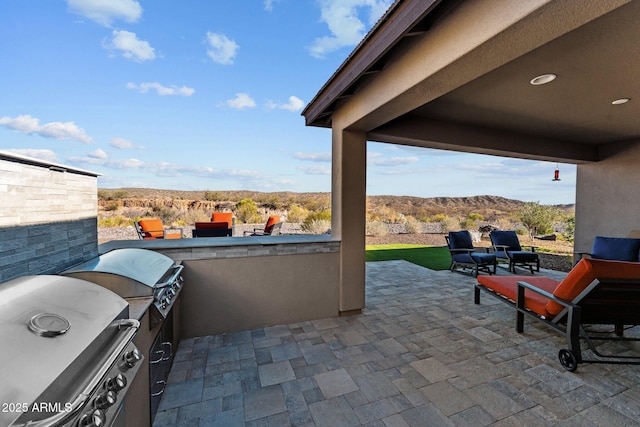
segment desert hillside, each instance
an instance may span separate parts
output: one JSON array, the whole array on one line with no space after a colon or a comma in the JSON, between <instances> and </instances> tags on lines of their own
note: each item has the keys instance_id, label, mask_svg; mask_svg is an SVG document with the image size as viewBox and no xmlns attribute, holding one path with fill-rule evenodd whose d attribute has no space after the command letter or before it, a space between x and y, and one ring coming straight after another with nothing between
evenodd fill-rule
<instances>
[{"instance_id":1,"label":"desert hillside","mask_svg":"<svg viewBox=\"0 0 640 427\"><path fill-rule=\"evenodd\" d=\"M188 191L135 188L99 189L99 207L105 211L112 211L119 208L144 209L164 208L183 210L232 210L237 202L244 199L252 199L264 211L285 211L296 204L312 211L329 209L331 201L330 193L259 192L255 191ZM386 217L393 216L393 213L425 220L436 215L445 215L453 217L466 217L471 214L480 214L487 222L509 217L523 205L523 201L488 195L468 197L445 197L425 198L410 196L381 196L367 196L367 211ZM558 208L568 214L573 212L574 205L559 205Z\"/></svg>"}]
</instances>

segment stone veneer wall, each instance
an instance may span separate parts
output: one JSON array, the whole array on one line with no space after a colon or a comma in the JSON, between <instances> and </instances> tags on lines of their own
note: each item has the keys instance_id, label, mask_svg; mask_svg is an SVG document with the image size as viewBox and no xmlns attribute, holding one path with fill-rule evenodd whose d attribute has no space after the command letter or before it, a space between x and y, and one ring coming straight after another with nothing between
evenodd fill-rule
<instances>
[{"instance_id":1,"label":"stone veneer wall","mask_svg":"<svg viewBox=\"0 0 640 427\"><path fill-rule=\"evenodd\" d=\"M56 273L70 266L97 256L97 174L0 151L0 283L19 276Z\"/></svg>"}]
</instances>

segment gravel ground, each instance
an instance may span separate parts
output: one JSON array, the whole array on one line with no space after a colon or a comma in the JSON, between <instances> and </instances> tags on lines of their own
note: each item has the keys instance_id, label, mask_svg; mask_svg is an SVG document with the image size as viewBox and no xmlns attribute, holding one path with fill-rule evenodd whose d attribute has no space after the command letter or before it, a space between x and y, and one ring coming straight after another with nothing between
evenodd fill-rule
<instances>
[{"instance_id":1,"label":"gravel ground","mask_svg":"<svg viewBox=\"0 0 640 427\"><path fill-rule=\"evenodd\" d=\"M559 271L570 271L572 264L571 255L573 251L573 247L565 242L540 241L536 241L535 244L561 253L565 255L545 253L540 253L541 267ZM429 234L389 234L385 236L366 236L366 244L389 244L394 243L415 244L445 246L444 234ZM138 240L137 235L133 227L98 227L98 242L101 244L113 240ZM483 240L477 244L477 247L486 247L490 246L489 240Z\"/></svg>"}]
</instances>

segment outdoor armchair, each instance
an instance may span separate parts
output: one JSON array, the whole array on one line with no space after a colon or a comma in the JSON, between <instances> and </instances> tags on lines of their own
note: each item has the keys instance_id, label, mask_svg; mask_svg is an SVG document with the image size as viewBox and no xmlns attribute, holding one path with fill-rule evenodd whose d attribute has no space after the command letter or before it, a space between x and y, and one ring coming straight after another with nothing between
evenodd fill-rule
<instances>
[{"instance_id":1,"label":"outdoor armchair","mask_svg":"<svg viewBox=\"0 0 640 427\"><path fill-rule=\"evenodd\" d=\"M540 268L539 254L535 253L536 246L526 246L532 249L529 251L523 250L517 235L514 231L493 230L489 234L493 249L499 263L500 262L505 262L509 264L508 270L515 273L515 266L528 267L532 274L534 266L538 272Z\"/></svg>"},{"instance_id":2,"label":"outdoor armchair","mask_svg":"<svg viewBox=\"0 0 640 427\"><path fill-rule=\"evenodd\" d=\"M281 231L281 228L283 224L280 220L280 216L269 216L269 217L264 229L254 228L254 231L245 231L243 236L252 236L279 235Z\"/></svg>"},{"instance_id":3,"label":"outdoor armchair","mask_svg":"<svg viewBox=\"0 0 640 427\"><path fill-rule=\"evenodd\" d=\"M165 239L178 239L182 238L182 228L165 228L161 220L159 219L142 219L133 223L140 239L142 240Z\"/></svg>"},{"instance_id":4,"label":"outdoor armchair","mask_svg":"<svg viewBox=\"0 0 640 427\"><path fill-rule=\"evenodd\" d=\"M497 262L496 255L492 253L477 252L473 245L471 234L466 230L461 231L450 232L445 237L451 257L451 264L449 268L453 272L458 266L464 269L468 268L472 269L474 277L478 276L479 271L484 271L491 274L496 272Z\"/></svg>"}]
</instances>

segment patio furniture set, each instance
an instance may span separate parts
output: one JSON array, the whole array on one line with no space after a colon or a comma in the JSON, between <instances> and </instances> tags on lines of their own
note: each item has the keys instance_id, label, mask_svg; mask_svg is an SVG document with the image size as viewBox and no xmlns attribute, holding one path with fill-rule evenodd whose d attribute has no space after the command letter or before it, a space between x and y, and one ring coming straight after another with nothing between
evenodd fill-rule
<instances>
[{"instance_id":1,"label":"patio furniture set","mask_svg":"<svg viewBox=\"0 0 640 427\"><path fill-rule=\"evenodd\" d=\"M474 290L474 304L480 304L480 293L484 292L513 307L516 311L515 328L518 333L523 333L525 315L537 320L566 336L568 348L561 349L558 354L559 361L566 370L574 372L579 364L586 363L640 364L640 355L627 354L629 348L610 347L607 354L596 348L595 341L640 341L640 336L625 336L624 332L640 323L640 239L596 236L590 254L580 254L581 258L562 281L541 276L495 275L497 263L505 259L509 264L509 272L515 274L515 265L528 267L533 275L533 266L539 272L539 261L534 250L525 253L515 248L514 236L507 232L491 233L493 253L474 252L470 237L466 240L463 232L451 232L447 238L447 243L452 256L451 271L460 265L472 269L477 279ZM581 340L585 342L593 356L584 356L581 346ZM485 271L490 275L478 275L479 271Z\"/></svg>"},{"instance_id":2,"label":"patio furniture set","mask_svg":"<svg viewBox=\"0 0 640 427\"><path fill-rule=\"evenodd\" d=\"M210 222L196 222L195 227L192 231L192 238L203 237L224 237L233 235L233 228L234 222L233 213L229 212L213 212ZM134 222L139 239L144 240L167 239L179 239L183 237L183 232L181 228L169 227L165 227L160 219L144 219ZM253 229L253 231L243 233L244 236L262 236L277 235L281 233L282 222L279 216L272 215L268 219L264 228L258 229Z\"/></svg>"}]
</instances>

